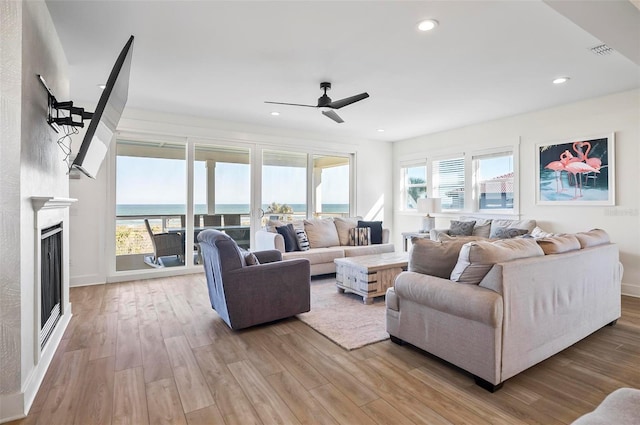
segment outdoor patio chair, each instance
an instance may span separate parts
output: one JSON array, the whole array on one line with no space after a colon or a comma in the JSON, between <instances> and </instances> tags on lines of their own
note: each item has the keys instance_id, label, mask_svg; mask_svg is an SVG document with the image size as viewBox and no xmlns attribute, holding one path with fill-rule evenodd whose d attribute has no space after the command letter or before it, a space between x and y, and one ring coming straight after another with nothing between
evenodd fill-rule
<instances>
[{"instance_id":1,"label":"outdoor patio chair","mask_svg":"<svg viewBox=\"0 0 640 425\"><path fill-rule=\"evenodd\" d=\"M201 249L211 305L231 329L240 329L289 317L310 310L310 262L306 259L281 260L281 254L277 249L244 254L233 239L224 233L216 230L208 229L201 232L198 237ZM245 255L250 257L255 256L260 264L248 265Z\"/></svg>"},{"instance_id":2,"label":"outdoor patio chair","mask_svg":"<svg viewBox=\"0 0 640 425\"><path fill-rule=\"evenodd\" d=\"M184 253L183 238L180 233L158 233L154 234L148 219L144 219L145 225L151 239L154 251L154 263L160 265L159 257L170 256L177 256L181 262L184 262Z\"/></svg>"}]
</instances>

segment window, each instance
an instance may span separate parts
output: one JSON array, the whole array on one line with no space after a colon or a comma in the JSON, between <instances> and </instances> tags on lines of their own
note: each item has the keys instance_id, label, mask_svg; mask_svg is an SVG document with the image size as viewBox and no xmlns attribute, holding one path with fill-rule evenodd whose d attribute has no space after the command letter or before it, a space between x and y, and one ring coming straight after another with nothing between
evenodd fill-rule
<instances>
[{"instance_id":1,"label":"window","mask_svg":"<svg viewBox=\"0 0 640 425\"><path fill-rule=\"evenodd\" d=\"M350 211L350 158L345 156L313 155L313 180L312 184L313 190L314 217L325 217L348 216Z\"/></svg>"},{"instance_id":2,"label":"window","mask_svg":"<svg viewBox=\"0 0 640 425\"><path fill-rule=\"evenodd\" d=\"M434 160L432 164L433 166L432 176L433 180L433 196L441 198L441 208L443 211L450 210L463 210L465 206L465 161L464 156L456 157L438 160Z\"/></svg>"},{"instance_id":3,"label":"window","mask_svg":"<svg viewBox=\"0 0 640 425\"><path fill-rule=\"evenodd\" d=\"M473 156L474 184L474 195L477 211L506 210L513 210L514 206L514 175L513 152L499 152L501 153Z\"/></svg>"},{"instance_id":4,"label":"window","mask_svg":"<svg viewBox=\"0 0 640 425\"><path fill-rule=\"evenodd\" d=\"M401 200L402 210L417 210L417 199L426 196L427 190L426 165L422 164L414 164L401 167L401 190L402 198Z\"/></svg>"}]
</instances>

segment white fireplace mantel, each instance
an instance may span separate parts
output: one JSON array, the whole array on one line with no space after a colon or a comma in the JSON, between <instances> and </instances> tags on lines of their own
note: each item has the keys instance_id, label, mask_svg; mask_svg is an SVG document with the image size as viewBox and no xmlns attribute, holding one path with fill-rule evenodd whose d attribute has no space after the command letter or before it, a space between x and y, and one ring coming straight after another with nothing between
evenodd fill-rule
<instances>
[{"instance_id":1,"label":"white fireplace mantel","mask_svg":"<svg viewBox=\"0 0 640 425\"><path fill-rule=\"evenodd\" d=\"M31 200L34 211L38 211L42 209L68 208L77 201L77 199L71 198L47 197L31 197Z\"/></svg>"}]
</instances>

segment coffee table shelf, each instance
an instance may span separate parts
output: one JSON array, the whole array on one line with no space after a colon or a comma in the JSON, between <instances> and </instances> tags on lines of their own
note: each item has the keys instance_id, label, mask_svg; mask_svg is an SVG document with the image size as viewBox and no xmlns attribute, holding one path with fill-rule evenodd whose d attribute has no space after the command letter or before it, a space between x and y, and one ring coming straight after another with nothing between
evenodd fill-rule
<instances>
[{"instance_id":1,"label":"coffee table shelf","mask_svg":"<svg viewBox=\"0 0 640 425\"><path fill-rule=\"evenodd\" d=\"M363 297L364 304L372 304L375 297L385 295L387 289L393 286L395 279L399 273L407 269L408 261L408 255L406 252L400 253L387 253L343 258L335 259L336 269L336 282L337 290L342 293L346 291L355 293Z\"/></svg>"}]
</instances>

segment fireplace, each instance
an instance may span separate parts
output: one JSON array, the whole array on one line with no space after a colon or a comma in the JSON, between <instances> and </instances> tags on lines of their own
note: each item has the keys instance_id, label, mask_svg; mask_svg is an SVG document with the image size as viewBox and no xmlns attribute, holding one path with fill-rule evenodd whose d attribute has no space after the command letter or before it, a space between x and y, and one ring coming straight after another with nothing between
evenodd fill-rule
<instances>
[{"instance_id":1,"label":"fireplace","mask_svg":"<svg viewBox=\"0 0 640 425\"><path fill-rule=\"evenodd\" d=\"M68 253L69 249L69 207L74 203L76 199L49 197L31 197L34 212L35 250L36 256L34 264L35 283L34 292L35 297L34 314L34 359L36 366L43 362L45 371L71 317L71 306L69 302L69 278L68 273L69 257Z\"/></svg>"},{"instance_id":2,"label":"fireplace","mask_svg":"<svg viewBox=\"0 0 640 425\"><path fill-rule=\"evenodd\" d=\"M63 248L63 227L61 223L55 225L41 230L41 259L40 270L41 278L40 283L41 303L40 308L41 312L40 329L40 347L42 348L46 343L61 315L62 288Z\"/></svg>"}]
</instances>

